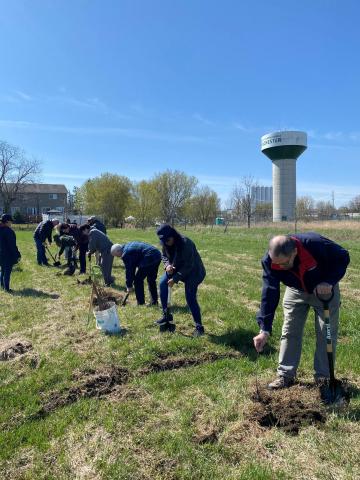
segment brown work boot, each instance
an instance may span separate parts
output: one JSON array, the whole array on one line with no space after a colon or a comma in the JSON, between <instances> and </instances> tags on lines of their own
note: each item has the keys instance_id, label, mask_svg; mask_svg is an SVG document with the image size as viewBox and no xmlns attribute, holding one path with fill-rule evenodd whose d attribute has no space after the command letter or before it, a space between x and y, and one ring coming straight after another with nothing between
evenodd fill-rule
<instances>
[{"instance_id":1,"label":"brown work boot","mask_svg":"<svg viewBox=\"0 0 360 480\"><path fill-rule=\"evenodd\" d=\"M290 377L280 376L278 376L275 380L270 383L269 383L267 388L271 390L275 390L287 388L291 387L294 383L294 379Z\"/></svg>"}]
</instances>

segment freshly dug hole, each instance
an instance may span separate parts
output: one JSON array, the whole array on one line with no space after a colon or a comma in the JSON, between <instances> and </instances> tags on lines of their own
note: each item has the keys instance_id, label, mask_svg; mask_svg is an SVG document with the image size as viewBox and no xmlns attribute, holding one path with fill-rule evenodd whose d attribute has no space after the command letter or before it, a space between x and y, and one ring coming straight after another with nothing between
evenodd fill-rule
<instances>
[{"instance_id":1,"label":"freshly dug hole","mask_svg":"<svg viewBox=\"0 0 360 480\"><path fill-rule=\"evenodd\" d=\"M7 361L24 354L33 349L32 345L29 341L25 340L12 340L7 342L0 344L0 361Z\"/></svg>"},{"instance_id":2,"label":"freshly dug hole","mask_svg":"<svg viewBox=\"0 0 360 480\"><path fill-rule=\"evenodd\" d=\"M73 387L67 389L62 392L56 392L52 394L48 400L39 410L35 416L38 417L43 417L50 413L56 409L75 402L82 398L103 397L109 394L119 385L125 384L128 380L130 375L128 369L117 367L113 367L100 370L93 370L74 376L75 379L80 383Z\"/></svg>"},{"instance_id":3,"label":"freshly dug hole","mask_svg":"<svg viewBox=\"0 0 360 480\"><path fill-rule=\"evenodd\" d=\"M267 428L277 427L292 435L297 435L301 427L313 424L320 424L326 422L326 412L325 408L321 402L317 389L310 389L300 385L296 385L288 389L284 389L276 391L269 391L263 385L257 390L255 389L251 397L254 402L247 415L248 419L256 422L261 426Z\"/></svg>"},{"instance_id":4,"label":"freshly dug hole","mask_svg":"<svg viewBox=\"0 0 360 480\"><path fill-rule=\"evenodd\" d=\"M140 372L141 374L145 374L170 370L173 370L181 368L185 368L219 360L229 358L240 358L241 354L237 352L220 353L212 352L207 352L194 357L180 357L172 356L158 359L150 363L147 367L143 368Z\"/></svg>"}]
</instances>

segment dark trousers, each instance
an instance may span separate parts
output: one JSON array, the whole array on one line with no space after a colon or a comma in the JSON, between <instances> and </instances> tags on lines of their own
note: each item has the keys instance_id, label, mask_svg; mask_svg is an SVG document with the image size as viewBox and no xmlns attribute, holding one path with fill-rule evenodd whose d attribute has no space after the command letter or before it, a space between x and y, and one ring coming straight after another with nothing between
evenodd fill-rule
<instances>
[{"instance_id":1,"label":"dark trousers","mask_svg":"<svg viewBox=\"0 0 360 480\"><path fill-rule=\"evenodd\" d=\"M197 301L197 293L198 285L191 282L185 282L185 296L187 304L192 314L195 325L198 326L202 325L200 307ZM170 277L165 273L160 280L160 296L162 307L164 311L167 309L168 293L168 288L169 288L167 283Z\"/></svg>"},{"instance_id":2,"label":"dark trousers","mask_svg":"<svg viewBox=\"0 0 360 480\"><path fill-rule=\"evenodd\" d=\"M139 305L145 304L144 285L144 281L146 277L147 280L148 288L151 300L151 303L157 303L158 299L157 285L156 282L160 260L152 265L142 268L138 268L134 278L134 285L136 298Z\"/></svg>"},{"instance_id":3,"label":"dark trousers","mask_svg":"<svg viewBox=\"0 0 360 480\"><path fill-rule=\"evenodd\" d=\"M45 252L45 247L40 239L34 238L37 250L37 263L40 265L44 264L45 266L48 262Z\"/></svg>"},{"instance_id":4,"label":"dark trousers","mask_svg":"<svg viewBox=\"0 0 360 480\"><path fill-rule=\"evenodd\" d=\"M7 291L9 291L10 287L10 278L13 266L11 265L1 265L0 280L0 282L1 288Z\"/></svg>"},{"instance_id":5,"label":"dark trousers","mask_svg":"<svg viewBox=\"0 0 360 480\"><path fill-rule=\"evenodd\" d=\"M80 244L79 247L79 257L80 269L80 273L86 273L86 253L88 249L88 243L84 243L86 244Z\"/></svg>"}]
</instances>

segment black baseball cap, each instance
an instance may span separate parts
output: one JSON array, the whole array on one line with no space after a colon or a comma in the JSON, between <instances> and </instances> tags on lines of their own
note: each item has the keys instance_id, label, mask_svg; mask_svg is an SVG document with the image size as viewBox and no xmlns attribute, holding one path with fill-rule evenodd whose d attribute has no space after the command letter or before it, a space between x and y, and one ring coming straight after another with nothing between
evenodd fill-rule
<instances>
[{"instance_id":1,"label":"black baseball cap","mask_svg":"<svg viewBox=\"0 0 360 480\"><path fill-rule=\"evenodd\" d=\"M1 223L13 222L13 219L11 215L9 214L3 214L1 217Z\"/></svg>"}]
</instances>

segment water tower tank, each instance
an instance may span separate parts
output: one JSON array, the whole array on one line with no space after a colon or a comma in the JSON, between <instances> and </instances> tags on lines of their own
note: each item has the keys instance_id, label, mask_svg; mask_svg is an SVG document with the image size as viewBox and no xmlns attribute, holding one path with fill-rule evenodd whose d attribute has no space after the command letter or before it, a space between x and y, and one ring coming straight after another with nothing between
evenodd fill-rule
<instances>
[{"instance_id":1,"label":"water tower tank","mask_svg":"<svg viewBox=\"0 0 360 480\"><path fill-rule=\"evenodd\" d=\"M273 222L293 221L295 216L296 196L296 159L307 149L307 133L299 131L281 131L268 134L261 137L261 151L272 161L273 191Z\"/></svg>"}]
</instances>

